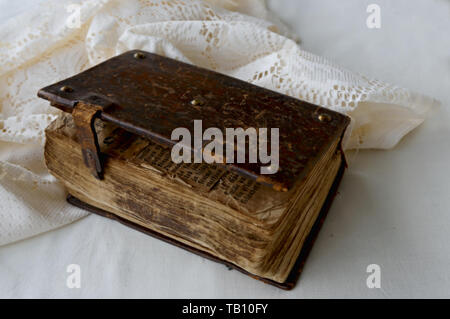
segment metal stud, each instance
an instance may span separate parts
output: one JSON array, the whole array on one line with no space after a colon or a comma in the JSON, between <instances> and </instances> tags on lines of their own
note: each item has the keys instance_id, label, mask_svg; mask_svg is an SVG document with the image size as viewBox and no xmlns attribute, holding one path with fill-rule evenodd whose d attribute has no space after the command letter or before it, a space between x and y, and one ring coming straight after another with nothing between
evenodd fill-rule
<instances>
[{"instance_id":1,"label":"metal stud","mask_svg":"<svg viewBox=\"0 0 450 319\"><path fill-rule=\"evenodd\" d=\"M327 114L320 114L318 117L319 121L324 122L330 122L331 120L331 116Z\"/></svg>"},{"instance_id":2,"label":"metal stud","mask_svg":"<svg viewBox=\"0 0 450 319\"><path fill-rule=\"evenodd\" d=\"M73 88L72 88L69 86L62 86L61 88L60 86L60 91L68 93L71 92L73 92Z\"/></svg>"},{"instance_id":3,"label":"metal stud","mask_svg":"<svg viewBox=\"0 0 450 319\"><path fill-rule=\"evenodd\" d=\"M141 52L136 52L133 56L134 58L139 59L143 59L145 58L145 54L144 54Z\"/></svg>"},{"instance_id":4,"label":"metal stud","mask_svg":"<svg viewBox=\"0 0 450 319\"><path fill-rule=\"evenodd\" d=\"M194 99L190 102L191 104L192 105L196 106L200 106L204 105L204 102L202 100L198 99Z\"/></svg>"}]
</instances>

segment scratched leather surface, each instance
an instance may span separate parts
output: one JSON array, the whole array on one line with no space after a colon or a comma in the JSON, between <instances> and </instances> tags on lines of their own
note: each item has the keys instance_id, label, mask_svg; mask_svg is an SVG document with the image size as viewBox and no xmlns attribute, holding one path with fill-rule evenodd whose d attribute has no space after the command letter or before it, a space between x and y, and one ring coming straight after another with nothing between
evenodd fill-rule
<instances>
[{"instance_id":1,"label":"scratched leather surface","mask_svg":"<svg viewBox=\"0 0 450 319\"><path fill-rule=\"evenodd\" d=\"M69 113L79 101L102 106L101 119L115 123L127 130L169 146L178 142L170 140L172 131L179 127L189 128L193 137L193 120L202 119L204 129L215 126L225 132L225 128L249 127L260 128L279 128L279 169L277 173L261 178L260 167L268 164L254 163L241 163L227 164L228 168L270 185L288 189L308 171L335 138L339 138L349 123L349 117L252 84L211 71L147 52L135 50L117 56L79 74L39 90L38 95L50 101L55 106ZM319 121L320 114L325 114L328 121ZM71 90L60 91L61 86L69 86ZM199 100L201 105L191 105L194 99ZM145 58L135 58L137 52L139 56Z\"/></svg>"}]
</instances>

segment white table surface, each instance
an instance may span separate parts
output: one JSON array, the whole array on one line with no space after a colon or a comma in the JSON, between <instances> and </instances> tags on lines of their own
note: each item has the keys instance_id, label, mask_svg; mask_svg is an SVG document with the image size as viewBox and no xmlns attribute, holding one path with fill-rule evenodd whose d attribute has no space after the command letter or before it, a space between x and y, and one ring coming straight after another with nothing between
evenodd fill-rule
<instances>
[{"instance_id":1,"label":"white table surface","mask_svg":"<svg viewBox=\"0 0 450 319\"><path fill-rule=\"evenodd\" d=\"M405 138L392 151L361 151L350 156L351 162L329 214L309 257L297 287L288 292L263 284L244 275L127 228L115 222L92 215L70 225L20 242L0 247L0 297L94 297L263 298L270 297L297 298L352 297L375 298L412 297L450 297L450 111L450 0L373 0L369 1L353 0L340 1L330 0L272 0L269 5L300 35L304 49L330 58L352 70L433 96L442 102L441 108L433 112L424 124ZM366 28L366 8L372 2L381 6L382 28L377 30ZM0 1L0 19L5 19L21 11L24 6L34 1ZM381 266L381 289L369 289L366 285L366 266L374 263ZM81 267L81 289L69 289L66 285L66 266L78 263Z\"/></svg>"}]
</instances>

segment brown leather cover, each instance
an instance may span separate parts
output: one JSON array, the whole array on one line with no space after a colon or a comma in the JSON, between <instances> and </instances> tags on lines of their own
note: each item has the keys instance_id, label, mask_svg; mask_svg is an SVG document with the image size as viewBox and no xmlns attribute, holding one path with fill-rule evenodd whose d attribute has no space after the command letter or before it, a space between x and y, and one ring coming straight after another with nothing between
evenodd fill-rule
<instances>
[{"instance_id":1,"label":"brown leather cover","mask_svg":"<svg viewBox=\"0 0 450 319\"><path fill-rule=\"evenodd\" d=\"M345 161L342 161L341 165L327 197L315 222L302 247L300 254L287 279L283 284L269 279L257 276L227 261L205 252L194 248L164 235L149 229L113 214L83 202L69 194L67 198L68 202L76 206L97 214L117 221L125 225L149 235L179 247L213 261L224 264L230 269L235 269L253 278L282 289L289 290L295 287L306 260L328 212L338 188L345 169Z\"/></svg>"},{"instance_id":2,"label":"brown leather cover","mask_svg":"<svg viewBox=\"0 0 450 319\"><path fill-rule=\"evenodd\" d=\"M203 120L203 128L216 127L225 132L225 128L279 128L279 147L280 169L274 175L260 175L261 163L242 163L226 164L228 168L271 186L276 190L289 190L297 180L303 177L334 140L342 135L349 122L349 117L324 108L218 73L147 52L134 50L124 53L79 74L44 88L37 95L50 101L52 105L68 112L72 112L80 102L98 110L97 116L103 120L115 123L126 130L151 139L161 144L172 145L177 142L171 140L171 133L175 128L184 127L193 131L193 119ZM95 159L87 162L95 176L96 164ZM90 153L95 143L91 142L91 147L83 152ZM79 133L85 135L85 129Z\"/></svg>"}]
</instances>

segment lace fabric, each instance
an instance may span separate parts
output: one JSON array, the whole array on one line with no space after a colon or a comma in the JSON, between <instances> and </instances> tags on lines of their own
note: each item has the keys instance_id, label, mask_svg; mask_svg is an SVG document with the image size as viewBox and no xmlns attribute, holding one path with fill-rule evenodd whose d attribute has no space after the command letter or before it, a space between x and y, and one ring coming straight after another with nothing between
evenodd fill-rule
<instances>
[{"instance_id":1,"label":"lace fabric","mask_svg":"<svg viewBox=\"0 0 450 319\"><path fill-rule=\"evenodd\" d=\"M84 211L66 205L63 187L46 171L43 159L44 129L60 112L49 106L48 102L35 97L38 89L77 73L122 52L133 49L142 49L210 69L350 115L352 119L352 130L347 132L346 148L391 148L406 134L424 120L426 113L435 101L425 96L348 71L319 56L304 51L297 43L294 34L269 13L263 0L228 1L224 0L199 1L191 0L151 1L87 0L78 4L61 0L44 2L39 9L10 19L1 25L0 33L0 199L0 245L26 238L71 222L85 215Z\"/></svg>"}]
</instances>

